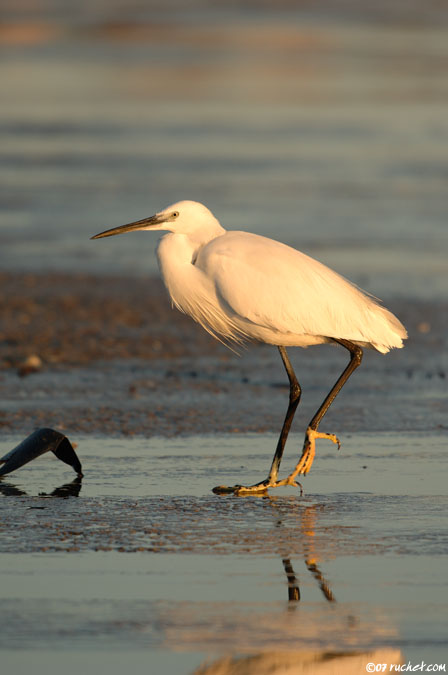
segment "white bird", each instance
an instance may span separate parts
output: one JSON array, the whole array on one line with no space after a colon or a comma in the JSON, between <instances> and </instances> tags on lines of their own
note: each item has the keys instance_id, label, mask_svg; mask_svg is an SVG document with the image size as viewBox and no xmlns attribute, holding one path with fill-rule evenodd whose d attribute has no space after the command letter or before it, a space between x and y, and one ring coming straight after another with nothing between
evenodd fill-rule
<instances>
[{"instance_id":1,"label":"white bird","mask_svg":"<svg viewBox=\"0 0 448 675\"><path fill-rule=\"evenodd\" d=\"M268 477L255 485L214 488L216 492L259 492L282 485L299 486L296 476L308 473L314 460L316 438L326 438L341 446L335 434L322 433L318 430L320 422L342 387L361 362L364 346L386 354L391 348L401 348L408 333L401 322L375 299L326 266L295 249L266 237L242 231L226 231L206 206L193 201L180 201L148 218L104 231L91 238L96 239L138 230L165 230L156 250L161 275L173 305L190 316L212 335L225 343L264 342L278 347L290 384L289 404ZM350 361L308 425L301 456L292 473L282 480L278 480L278 472L288 434L301 394L301 389L285 348L289 346L305 347L322 343L338 343L350 352Z\"/></svg>"}]
</instances>

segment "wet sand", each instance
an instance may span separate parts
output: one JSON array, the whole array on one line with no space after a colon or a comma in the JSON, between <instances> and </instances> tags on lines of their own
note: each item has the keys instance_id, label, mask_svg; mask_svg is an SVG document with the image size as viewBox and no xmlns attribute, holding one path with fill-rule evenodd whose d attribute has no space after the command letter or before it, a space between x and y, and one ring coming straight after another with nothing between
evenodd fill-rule
<instances>
[{"instance_id":1,"label":"wet sand","mask_svg":"<svg viewBox=\"0 0 448 675\"><path fill-rule=\"evenodd\" d=\"M287 383L276 347L248 344L239 357L206 334L197 324L171 308L160 280L151 278L119 278L49 274L3 274L1 278L4 299L0 323L0 361L3 367L0 378L0 423L5 433L30 433L35 427L50 426L64 431L74 441L79 432L112 435L142 434L146 436L228 432L276 432L280 427L287 400ZM327 415L329 427L344 431L435 431L446 428L447 376L447 301L391 300L386 303L407 326L410 336L405 348L384 356L367 350L362 365ZM297 419L298 428L304 427L348 360L344 349L323 346L290 352L304 391ZM27 364L30 356L42 361L36 373Z\"/></svg>"}]
</instances>

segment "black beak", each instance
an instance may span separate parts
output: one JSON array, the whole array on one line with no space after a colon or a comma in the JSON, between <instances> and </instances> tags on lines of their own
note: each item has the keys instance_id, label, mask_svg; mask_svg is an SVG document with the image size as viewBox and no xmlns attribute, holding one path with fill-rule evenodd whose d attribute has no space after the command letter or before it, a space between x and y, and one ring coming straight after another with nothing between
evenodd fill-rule
<instances>
[{"instance_id":1,"label":"black beak","mask_svg":"<svg viewBox=\"0 0 448 675\"><path fill-rule=\"evenodd\" d=\"M156 215L128 224L116 227L102 232L91 237L91 239L98 239L125 233L132 231L144 230L152 227L164 222L165 220L165 216L156 214Z\"/></svg>"}]
</instances>

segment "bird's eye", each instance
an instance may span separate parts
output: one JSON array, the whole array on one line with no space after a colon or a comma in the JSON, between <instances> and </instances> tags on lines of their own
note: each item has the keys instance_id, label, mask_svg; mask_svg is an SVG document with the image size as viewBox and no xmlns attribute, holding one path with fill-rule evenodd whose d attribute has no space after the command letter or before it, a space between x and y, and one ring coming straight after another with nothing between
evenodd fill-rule
<instances>
[{"instance_id":1,"label":"bird's eye","mask_svg":"<svg viewBox=\"0 0 448 675\"><path fill-rule=\"evenodd\" d=\"M172 214L172 218L177 218L179 216L179 212L178 211L174 211Z\"/></svg>"}]
</instances>

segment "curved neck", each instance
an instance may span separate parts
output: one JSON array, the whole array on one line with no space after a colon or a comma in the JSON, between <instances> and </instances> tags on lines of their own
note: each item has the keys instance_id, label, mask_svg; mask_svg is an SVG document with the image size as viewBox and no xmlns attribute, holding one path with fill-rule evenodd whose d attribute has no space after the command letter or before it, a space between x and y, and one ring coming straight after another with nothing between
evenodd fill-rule
<instances>
[{"instance_id":1,"label":"curved neck","mask_svg":"<svg viewBox=\"0 0 448 675\"><path fill-rule=\"evenodd\" d=\"M164 235L159 242L156 251L160 269L163 277L172 270L174 271L185 264L192 264L197 254L197 250L201 247L187 235L174 233L171 232Z\"/></svg>"},{"instance_id":2,"label":"curved neck","mask_svg":"<svg viewBox=\"0 0 448 675\"><path fill-rule=\"evenodd\" d=\"M195 266L197 254L202 246L191 240L190 236L179 234L169 233L162 237L156 251L160 270L163 281L173 304L179 309L199 320L196 310L201 307L204 290L204 286L208 287L210 283L200 269Z\"/></svg>"}]
</instances>

